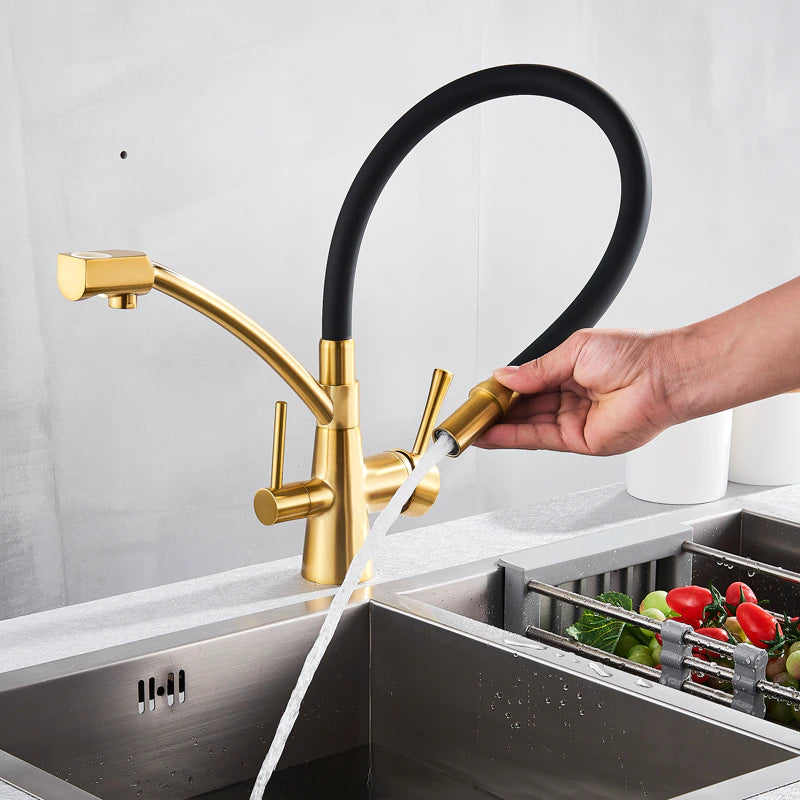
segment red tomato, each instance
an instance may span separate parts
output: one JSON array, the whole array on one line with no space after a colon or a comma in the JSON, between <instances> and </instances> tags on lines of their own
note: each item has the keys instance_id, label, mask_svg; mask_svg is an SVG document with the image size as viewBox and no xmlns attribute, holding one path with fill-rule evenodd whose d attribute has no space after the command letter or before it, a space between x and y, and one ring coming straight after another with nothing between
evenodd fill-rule
<instances>
[{"instance_id":1,"label":"red tomato","mask_svg":"<svg viewBox=\"0 0 800 800\"><path fill-rule=\"evenodd\" d=\"M696 629L696 633L700 634L719 641L725 642L729 641L726 629L715 627L701 627ZM708 650L694 646L693 651L694 654L703 656L716 655L716 653L712 650Z\"/></svg>"},{"instance_id":2,"label":"red tomato","mask_svg":"<svg viewBox=\"0 0 800 800\"><path fill-rule=\"evenodd\" d=\"M723 642L729 642L727 631L725 629L716 627L703 627L695 629L697 633Z\"/></svg>"},{"instance_id":3,"label":"red tomato","mask_svg":"<svg viewBox=\"0 0 800 800\"><path fill-rule=\"evenodd\" d=\"M758 602L756 595L748 585L740 581L737 581L730 584L727 589L725 597L725 602L730 606L737 607L740 602L742 594L745 602L754 603Z\"/></svg>"},{"instance_id":4,"label":"red tomato","mask_svg":"<svg viewBox=\"0 0 800 800\"><path fill-rule=\"evenodd\" d=\"M684 616L680 616L669 618L674 621L683 624L688 625L696 630L701 627L701 622L698 620L688 618Z\"/></svg>"},{"instance_id":5,"label":"red tomato","mask_svg":"<svg viewBox=\"0 0 800 800\"><path fill-rule=\"evenodd\" d=\"M702 619L705 607L712 603L713 598L710 590L704 587L696 586L677 587L667 593L666 604L674 611L685 618L698 621Z\"/></svg>"},{"instance_id":6,"label":"red tomato","mask_svg":"<svg viewBox=\"0 0 800 800\"><path fill-rule=\"evenodd\" d=\"M736 613L736 619L749 639L754 645L763 649L768 649L768 642L782 635L782 629L775 619L764 609L756 604L749 602L739 604Z\"/></svg>"}]
</instances>

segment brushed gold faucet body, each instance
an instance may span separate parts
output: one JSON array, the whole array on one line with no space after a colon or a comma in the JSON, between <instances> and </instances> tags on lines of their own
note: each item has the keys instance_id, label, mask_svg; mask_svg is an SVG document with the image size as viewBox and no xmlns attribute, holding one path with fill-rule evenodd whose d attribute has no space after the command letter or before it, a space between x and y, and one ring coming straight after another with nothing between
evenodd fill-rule
<instances>
[{"instance_id":1,"label":"brushed gold faucet body","mask_svg":"<svg viewBox=\"0 0 800 800\"><path fill-rule=\"evenodd\" d=\"M324 584L340 584L348 567L363 542L369 527L368 514L383 509L420 459L430 440L452 375L444 370L435 370L414 445L410 450L394 449L364 458L360 427L359 386L356 376L354 340L320 340L318 381L274 337L232 305L200 285L148 259L143 252L110 250L58 254L58 284L63 295L74 301L98 295L106 296L111 309L136 309L137 298L154 288L200 312L240 339L278 373L315 416L316 430L310 480L285 483L283 479L284 452L286 429L286 403L276 403L270 484L254 493L255 516L266 526L293 519L307 519L301 574L308 580ZM509 393L498 385L484 390L481 383L467 402L468 413L456 413L438 430L447 430L457 442L459 453L480 434L469 414L475 415L486 428L488 416L499 414ZM402 511L406 516L421 516L434 504L440 489L439 469L435 467L428 472ZM362 579L371 576L369 566Z\"/></svg>"}]
</instances>

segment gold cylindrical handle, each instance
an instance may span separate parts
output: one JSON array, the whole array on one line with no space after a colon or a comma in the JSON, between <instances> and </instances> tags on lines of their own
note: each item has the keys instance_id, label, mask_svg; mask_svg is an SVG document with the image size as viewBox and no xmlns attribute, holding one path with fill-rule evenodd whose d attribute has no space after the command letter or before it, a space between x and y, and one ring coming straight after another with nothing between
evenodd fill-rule
<instances>
[{"instance_id":1,"label":"gold cylindrical handle","mask_svg":"<svg viewBox=\"0 0 800 800\"><path fill-rule=\"evenodd\" d=\"M435 429L434 434L440 431L448 433L455 440L456 450L447 454L453 457L458 456L484 432L503 416L516 400L518 396L514 391L502 385L493 377L474 386L465 402Z\"/></svg>"},{"instance_id":2,"label":"gold cylindrical handle","mask_svg":"<svg viewBox=\"0 0 800 800\"><path fill-rule=\"evenodd\" d=\"M434 370L428 395L418 431L411 451L413 455L422 455L425 451L432 436L436 423L437 418L447 391L453 378L453 373L438 368Z\"/></svg>"},{"instance_id":3,"label":"gold cylindrical handle","mask_svg":"<svg viewBox=\"0 0 800 800\"><path fill-rule=\"evenodd\" d=\"M287 410L287 405L285 401L276 401L275 407L271 471L270 490L277 490L281 488L283 484L283 475Z\"/></svg>"},{"instance_id":4,"label":"gold cylindrical handle","mask_svg":"<svg viewBox=\"0 0 800 800\"><path fill-rule=\"evenodd\" d=\"M333 503L333 491L325 482L313 477L310 481L291 483L276 489L259 489L254 496L254 508L257 518L265 525L272 525L284 521L301 519L321 513L329 509Z\"/></svg>"}]
</instances>

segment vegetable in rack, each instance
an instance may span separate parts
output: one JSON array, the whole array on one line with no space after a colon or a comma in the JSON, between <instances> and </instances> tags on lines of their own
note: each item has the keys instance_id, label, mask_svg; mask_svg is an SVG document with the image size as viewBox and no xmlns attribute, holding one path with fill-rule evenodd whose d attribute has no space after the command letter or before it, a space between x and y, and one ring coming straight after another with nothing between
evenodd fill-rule
<instances>
[{"instance_id":1,"label":"vegetable in rack","mask_svg":"<svg viewBox=\"0 0 800 800\"><path fill-rule=\"evenodd\" d=\"M800 687L800 617L784 617L780 622L762 606L751 587L739 580L728 585L724 597L712 584L708 588L695 585L675 588L670 591L658 590L648 593L638 606L639 613L659 622L670 619L690 626L699 634L714 640L731 644L748 643L766 650L769 656L766 677L773 682L794 688ZM632 624L610 619L597 612L587 610L565 633L580 642L621 656L635 663L660 668L662 637ZM781 701L767 700L767 713L773 720L786 724L800 725L800 711ZM697 660L733 667L731 661L710 649L695 646L691 651ZM626 595L616 591L599 595L597 599L628 610L633 609L633 601ZM733 687L729 683L699 671L692 671L692 681L706 683L714 688L731 692Z\"/></svg>"}]
</instances>

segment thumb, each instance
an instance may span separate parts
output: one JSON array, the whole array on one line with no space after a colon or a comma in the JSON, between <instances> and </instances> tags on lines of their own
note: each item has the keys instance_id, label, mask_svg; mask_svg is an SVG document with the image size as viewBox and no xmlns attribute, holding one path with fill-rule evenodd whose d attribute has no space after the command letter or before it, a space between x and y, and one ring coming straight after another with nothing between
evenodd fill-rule
<instances>
[{"instance_id":1,"label":"thumb","mask_svg":"<svg viewBox=\"0 0 800 800\"><path fill-rule=\"evenodd\" d=\"M569 339L551 351L520 366L508 366L494 370L493 375L501 384L521 394L535 394L554 389L559 387L572 377L579 349L571 336Z\"/></svg>"}]
</instances>

